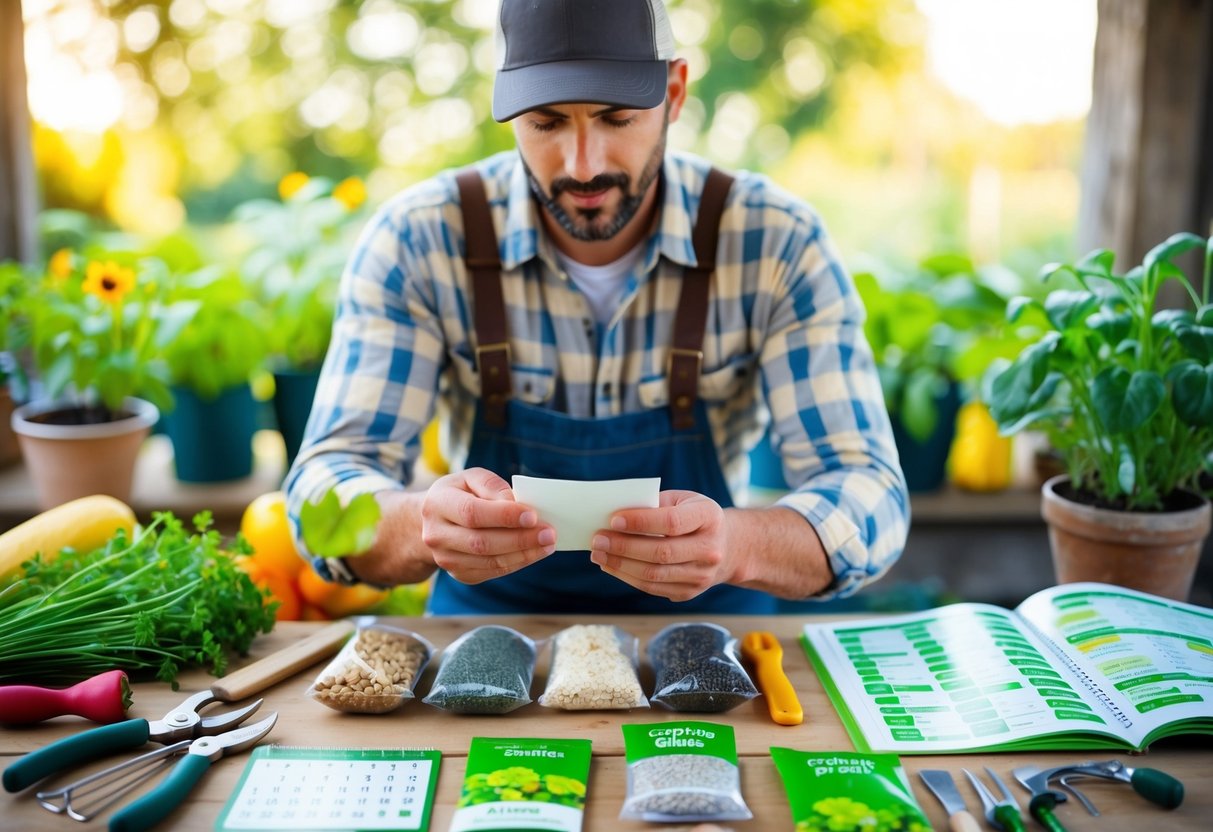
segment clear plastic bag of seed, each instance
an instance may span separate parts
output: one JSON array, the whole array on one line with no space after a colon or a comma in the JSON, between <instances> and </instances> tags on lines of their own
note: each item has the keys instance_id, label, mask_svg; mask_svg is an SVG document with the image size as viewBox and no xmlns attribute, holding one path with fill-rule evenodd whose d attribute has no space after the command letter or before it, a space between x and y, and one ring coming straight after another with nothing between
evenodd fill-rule
<instances>
[{"instance_id":1,"label":"clear plastic bag of seed","mask_svg":"<svg viewBox=\"0 0 1213 832\"><path fill-rule=\"evenodd\" d=\"M530 690L538 648L534 641L509 627L498 625L483 625L464 633L443 650L433 683L423 702L447 711L464 714L501 714L510 712L531 702Z\"/></svg>"},{"instance_id":2,"label":"clear plastic bag of seed","mask_svg":"<svg viewBox=\"0 0 1213 832\"><path fill-rule=\"evenodd\" d=\"M357 619L355 633L317 677L307 690L306 695L335 710L352 713L379 714L390 712L414 697L414 686L433 653L433 646L416 632L382 623L371 616Z\"/></svg>"},{"instance_id":3,"label":"clear plastic bag of seed","mask_svg":"<svg viewBox=\"0 0 1213 832\"><path fill-rule=\"evenodd\" d=\"M619 817L623 820L638 820L648 822L690 822L747 820L753 816L742 796L734 733L731 726L707 722L687 722L623 724L627 773L626 795Z\"/></svg>"},{"instance_id":4,"label":"clear plastic bag of seed","mask_svg":"<svg viewBox=\"0 0 1213 832\"><path fill-rule=\"evenodd\" d=\"M650 640L647 647L648 657L655 674L654 692L649 700L679 712L721 712L729 710L757 696L759 692L737 657L737 641L725 627L712 623L677 623L665 627Z\"/></svg>"},{"instance_id":5,"label":"clear plastic bag of seed","mask_svg":"<svg viewBox=\"0 0 1213 832\"><path fill-rule=\"evenodd\" d=\"M574 625L560 631L553 637L551 665L545 689L537 702L542 706L566 710L626 709L649 706L637 675L639 643L636 637L614 625Z\"/></svg>"}]
</instances>

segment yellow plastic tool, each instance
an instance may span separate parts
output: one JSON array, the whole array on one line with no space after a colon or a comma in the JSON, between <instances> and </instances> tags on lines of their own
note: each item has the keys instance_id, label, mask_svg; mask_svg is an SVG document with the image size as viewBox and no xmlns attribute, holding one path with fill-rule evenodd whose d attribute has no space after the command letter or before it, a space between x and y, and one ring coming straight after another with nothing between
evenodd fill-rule
<instances>
[{"instance_id":1,"label":"yellow plastic tool","mask_svg":"<svg viewBox=\"0 0 1213 832\"><path fill-rule=\"evenodd\" d=\"M755 667L759 686L766 698L770 715L775 723L783 725L797 725L802 723L804 718L803 709L795 691L783 670L782 663L783 650L776 636L769 631L754 631L746 634L741 643L743 656Z\"/></svg>"}]
</instances>

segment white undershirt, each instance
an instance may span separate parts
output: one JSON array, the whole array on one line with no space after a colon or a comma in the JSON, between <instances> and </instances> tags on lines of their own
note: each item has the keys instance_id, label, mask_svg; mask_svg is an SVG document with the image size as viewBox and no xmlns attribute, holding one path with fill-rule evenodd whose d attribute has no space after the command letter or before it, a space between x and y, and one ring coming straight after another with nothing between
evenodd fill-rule
<instances>
[{"instance_id":1,"label":"white undershirt","mask_svg":"<svg viewBox=\"0 0 1213 832\"><path fill-rule=\"evenodd\" d=\"M619 305L629 277L643 254L644 244L643 240L631 250L615 261L601 266L591 266L573 260L556 249L557 259L570 278L587 299L597 321L604 326L608 324Z\"/></svg>"}]
</instances>

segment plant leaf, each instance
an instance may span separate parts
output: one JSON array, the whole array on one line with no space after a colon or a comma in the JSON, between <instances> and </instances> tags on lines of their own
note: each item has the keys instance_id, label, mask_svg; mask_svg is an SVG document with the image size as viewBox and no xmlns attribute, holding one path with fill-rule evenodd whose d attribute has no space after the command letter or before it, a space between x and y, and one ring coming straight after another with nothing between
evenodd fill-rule
<instances>
[{"instance_id":1,"label":"plant leaf","mask_svg":"<svg viewBox=\"0 0 1213 832\"><path fill-rule=\"evenodd\" d=\"M359 494L343 508L335 489L330 489L319 502L306 502L301 510L300 523L304 542L311 554L322 557L343 557L361 554L373 544L380 515L379 505L372 494Z\"/></svg>"},{"instance_id":2,"label":"plant leaf","mask_svg":"<svg viewBox=\"0 0 1213 832\"><path fill-rule=\"evenodd\" d=\"M1077 272L1086 275L1107 278L1111 276L1115 258L1115 253L1107 249L1097 249L1084 256L1074 267Z\"/></svg>"},{"instance_id":3,"label":"plant leaf","mask_svg":"<svg viewBox=\"0 0 1213 832\"><path fill-rule=\"evenodd\" d=\"M1092 399L1097 416L1108 431L1113 434L1128 433L1144 425L1158 409L1166 395L1165 383L1157 373L1146 371L1138 371L1131 374L1122 367L1109 367L1100 372L1091 383L1090 387Z\"/></svg>"},{"instance_id":4,"label":"plant leaf","mask_svg":"<svg viewBox=\"0 0 1213 832\"><path fill-rule=\"evenodd\" d=\"M1143 260L1143 265L1148 272L1165 262L1169 262L1175 257L1191 249L1204 246L1205 242L1203 238L1189 232L1179 232L1171 236L1147 252Z\"/></svg>"},{"instance_id":5,"label":"plant leaf","mask_svg":"<svg viewBox=\"0 0 1213 832\"><path fill-rule=\"evenodd\" d=\"M1058 330L1066 330L1074 321L1079 321L1086 317L1100 302L1098 296L1091 292L1075 290L1055 290L1047 296L1044 304L1045 310L1050 320Z\"/></svg>"},{"instance_id":6,"label":"plant leaf","mask_svg":"<svg viewBox=\"0 0 1213 832\"><path fill-rule=\"evenodd\" d=\"M1213 424L1213 365L1201 367L1192 362L1186 362L1171 374L1173 404L1177 416L1187 424L1199 427L1206 427Z\"/></svg>"},{"instance_id":7,"label":"plant leaf","mask_svg":"<svg viewBox=\"0 0 1213 832\"><path fill-rule=\"evenodd\" d=\"M1124 495L1132 495L1136 480L1136 462L1127 444L1119 444L1117 475L1117 483Z\"/></svg>"},{"instance_id":8,"label":"plant leaf","mask_svg":"<svg viewBox=\"0 0 1213 832\"><path fill-rule=\"evenodd\" d=\"M1213 361L1213 326L1177 326L1176 333L1177 339L1184 349L1187 355L1203 364Z\"/></svg>"}]
</instances>

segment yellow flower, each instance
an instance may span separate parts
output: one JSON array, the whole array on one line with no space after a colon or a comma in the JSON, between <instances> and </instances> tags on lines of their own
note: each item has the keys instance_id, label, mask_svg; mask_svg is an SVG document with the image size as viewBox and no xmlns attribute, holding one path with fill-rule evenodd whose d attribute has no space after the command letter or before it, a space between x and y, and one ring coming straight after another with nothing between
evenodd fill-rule
<instances>
[{"instance_id":1,"label":"yellow flower","mask_svg":"<svg viewBox=\"0 0 1213 832\"><path fill-rule=\"evenodd\" d=\"M278 185L278 190L280 197L284 200L288 200L308 183L309 179L308 175L299 171L295 171L284 176L280 181Z\"/></svg>"},{"instance_id":2,"label":"yellow flower","mask_svg":"<svg viewBox=\"0 0 1213 832\"><path fill-rule=\"evenodd\" d=\"M366 189L362 181L356 177L349 177L336 185L332 193L332 197L345 205L349 211L354 211L364 203L367 197Z\"/></svg>"},{"instance_id":3,"label":"yellow flower","mask_svg":"<svg viewBox=\"0 0 1213 832\"><path fill-rule=\"evenodd\" d=\"M112 261L100 262L91 260L86 267L86 276L82 287L84 291L94 295L104 302L111 304L120 304L124 296L134 288L136 283L134 271L129 268L123 267Z\"/></svg>"},{"instance_id":4,"label":"yellow flower","mask_svg":"<svg viewBox=\"0 0 1213 832\"><path fill-rule=\"evenodd\" d=\"M55 252L50 259L48 266L49 273L57 282L61 282L70 276L73 268L72 253L70 249L64 248Z\"/></svg>"}]
</instances>

